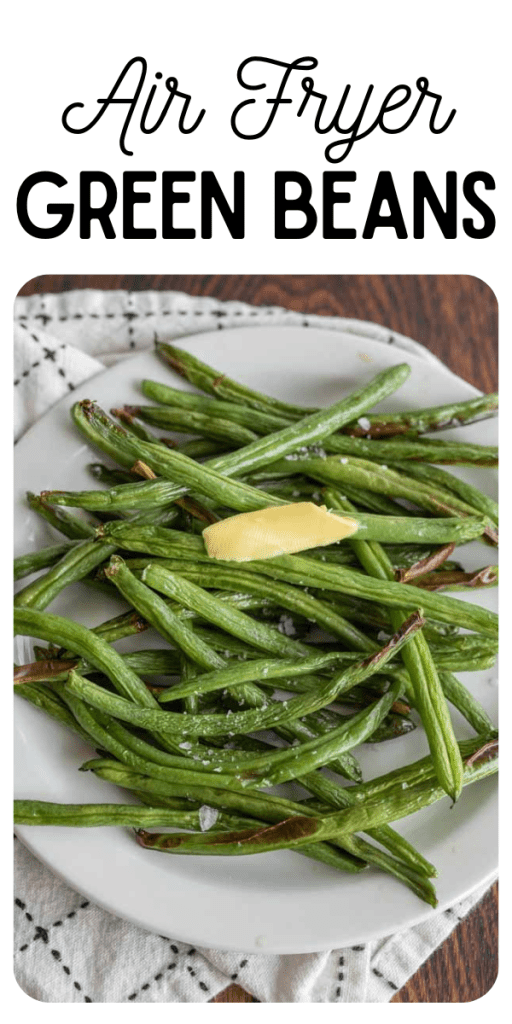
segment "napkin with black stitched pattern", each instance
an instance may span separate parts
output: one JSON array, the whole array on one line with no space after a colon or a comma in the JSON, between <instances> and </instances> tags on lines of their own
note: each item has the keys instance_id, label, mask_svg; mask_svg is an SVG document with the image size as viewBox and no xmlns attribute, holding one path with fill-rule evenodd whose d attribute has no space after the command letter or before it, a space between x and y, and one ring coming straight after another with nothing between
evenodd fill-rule
<instances>
[{"instance_id":1,"label":"napkin with black stitched pattern","mask_svg":"<svg viewBox=\"0 0 512 1024\"><path fill-rule=\"evenodd\" d=\"M376 941L327 952L299 955L247 954L195 948L174 939L149 933L104 911L68 887L16 840L14 864L14 938L15 976L21 988L32 998L46 1002L207 1002L234 981L262 1002L387 1002L393 996L486 893L486 884L449 910L430 914L423 924ZM16 439L61 397L108 366L159 340L173 340L205 330L225 330L235 326L284 325L338 329L398 347L435 362L435 357L418 344L377 325L345 319L301 314L276 307L253 307L244 303L192 297L178 292L141 292L84 290L17 298L15 309L15 435Z\"/></svg>"}]
</instances>

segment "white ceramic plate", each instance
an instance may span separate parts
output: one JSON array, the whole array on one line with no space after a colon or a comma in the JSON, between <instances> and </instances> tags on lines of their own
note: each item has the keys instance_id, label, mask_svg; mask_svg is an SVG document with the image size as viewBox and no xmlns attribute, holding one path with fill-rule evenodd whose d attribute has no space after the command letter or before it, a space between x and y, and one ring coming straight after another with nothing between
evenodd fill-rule
<instances>
[{"instance_id":1,"label":"white ceramic plate","mask_svg":"<svg viewBox=\"0 0 512 1024\"><path fill-rule=\"evenodd\" d=\"M398 882L374 870L348 876L287 851L242 858L175 857L140 849L129 830L19 827L17 833L30 850L73 888L111 912L155 932L208 947L259 952L300 953L338 947L375 938L415 924L434 913ZM243 329L199 335L182 342L196 355L238 380L284 399L309 406L330 404L384 369L405 359L413 370L407 383L381 407L396 410L437 404L474 397L475 389L436 363L383 344L334 331L282 327ZM50 543L54 534L24 504L24 491L51 488L83 489L94 485L85 465L96 458L70 422L69 409L74 401L89 396L105 407L141 401L137 384L144 376L187 388L188 384L170 374L150 351L101 374L55 406L17 445L16 456L15 554ZM497 784L494 777L466 790L454 808L447 799L403 821L396 827L440 869L436 887L442 909L494 875L497 867ZM126 793L76 769L91 754L89 748L23 700L15 700L15 797L65 802L127 801ZM416 759L427 752L425 737L420 728L402 739L359 749L366 779ZM89 592L79 583L63 593L50 609L93 626L122 608L115 600ZM495 671L467 674L464 679L492 716L498 715ZM496 444L497 420L488 420L468 427L444 432L442 436ZM495 471L463 469L460 474L495 497L497 484ZM485 564L495 552L474 543L461 551L467 568ZM495 608L496 590L466 598ZM471 734L458 714L453 715L460 739ZM16 660L30 657L30 641L21 640Z\"/></svg>"}]
</instances>

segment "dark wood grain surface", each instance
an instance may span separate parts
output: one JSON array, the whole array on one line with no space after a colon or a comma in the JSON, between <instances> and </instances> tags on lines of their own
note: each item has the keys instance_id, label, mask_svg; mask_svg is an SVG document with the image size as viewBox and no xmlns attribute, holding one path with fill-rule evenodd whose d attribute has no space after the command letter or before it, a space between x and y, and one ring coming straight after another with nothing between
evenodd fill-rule
<instances>
[{"instance_id":1,"label":"dark wood grain surface","mask_svg":"<svg viewBox=\"0 0 512 1024\"><path fill-rule=\"evenodd\" d=\"M497 302L491 289L479 279L468 276L445 276L281 275L139 275L85 276L46 275L27 283L21 290L20 295L68 290L78 288L179 290L190 294L245 301L258 305L278 305L301 312L358 318L379 323L419 341L437 355L456 373L486 393L498 389L498 317ZM468 1002L479 998L493 986L498 970L498 888L496 884L479 904L394 998L392 1002ZM253 1002L253 998L236 985L231 985L214 1002Z\"/></svg>"}]
</instances>

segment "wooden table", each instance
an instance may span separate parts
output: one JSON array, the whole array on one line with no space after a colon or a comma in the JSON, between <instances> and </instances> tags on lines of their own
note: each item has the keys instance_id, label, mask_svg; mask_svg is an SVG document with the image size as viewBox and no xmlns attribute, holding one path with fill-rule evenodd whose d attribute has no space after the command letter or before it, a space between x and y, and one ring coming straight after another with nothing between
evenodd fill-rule
<instances>
[{"instance_id":1,"label":"wooden table","mask_svg":"<svg viewBox=\"0 0 512 1024\"><path fill-rule=\"evenodd\" d=\"M241 275L233 276L207 275L67 276L40 276L22 288L20 295L84 288L145 290L150 289L176 289L191 294L246 301L258 305L278 305L301 312L352 317L376 322L415 339L435 353L455 372L486 393L498 389L497 301L489 287L472 276L358 276L313 275L295 276ZM498 973L498 888L496 884L481 902L393 999L394 1002L468 1002L479 998L492 987ZM253 998L236 985L231 985L214 1002L254 1002Z\"/></svg>"}]
</instances>

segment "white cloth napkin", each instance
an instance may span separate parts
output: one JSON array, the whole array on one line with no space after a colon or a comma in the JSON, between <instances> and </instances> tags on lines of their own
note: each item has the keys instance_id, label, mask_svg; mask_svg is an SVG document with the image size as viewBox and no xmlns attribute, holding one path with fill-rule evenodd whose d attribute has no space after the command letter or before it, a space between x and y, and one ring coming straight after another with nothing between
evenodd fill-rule
<instances>
[{"instance_id":1,"label":"white cloth napkin","mask_svg":"<svg viewBox=\"0 0 512 1024\"><path fill-rule=\"evenodd\" d=\"M262 1002L387 1002L394 995L485 894L486 885L448 911L431 914L423 924L381 940L328 952L300 955L245 954L193 948L181 942L144 931L101 910L62 883L16 839L15 844L15 976L21 988L32 998L47 1002L207 1002L234 980ZM339 318L305 315L276 307L253 307L243 303L191 297L180 292L140 292L84 290L17 298L15 309L15 433L16 439L62 396L109 365L153 343L154 339L170 340L207 330L262 324L298 325L340 329L410 351L430 361L436 358L418 344L377 325Z\"/></svg>"}]
</instances>

